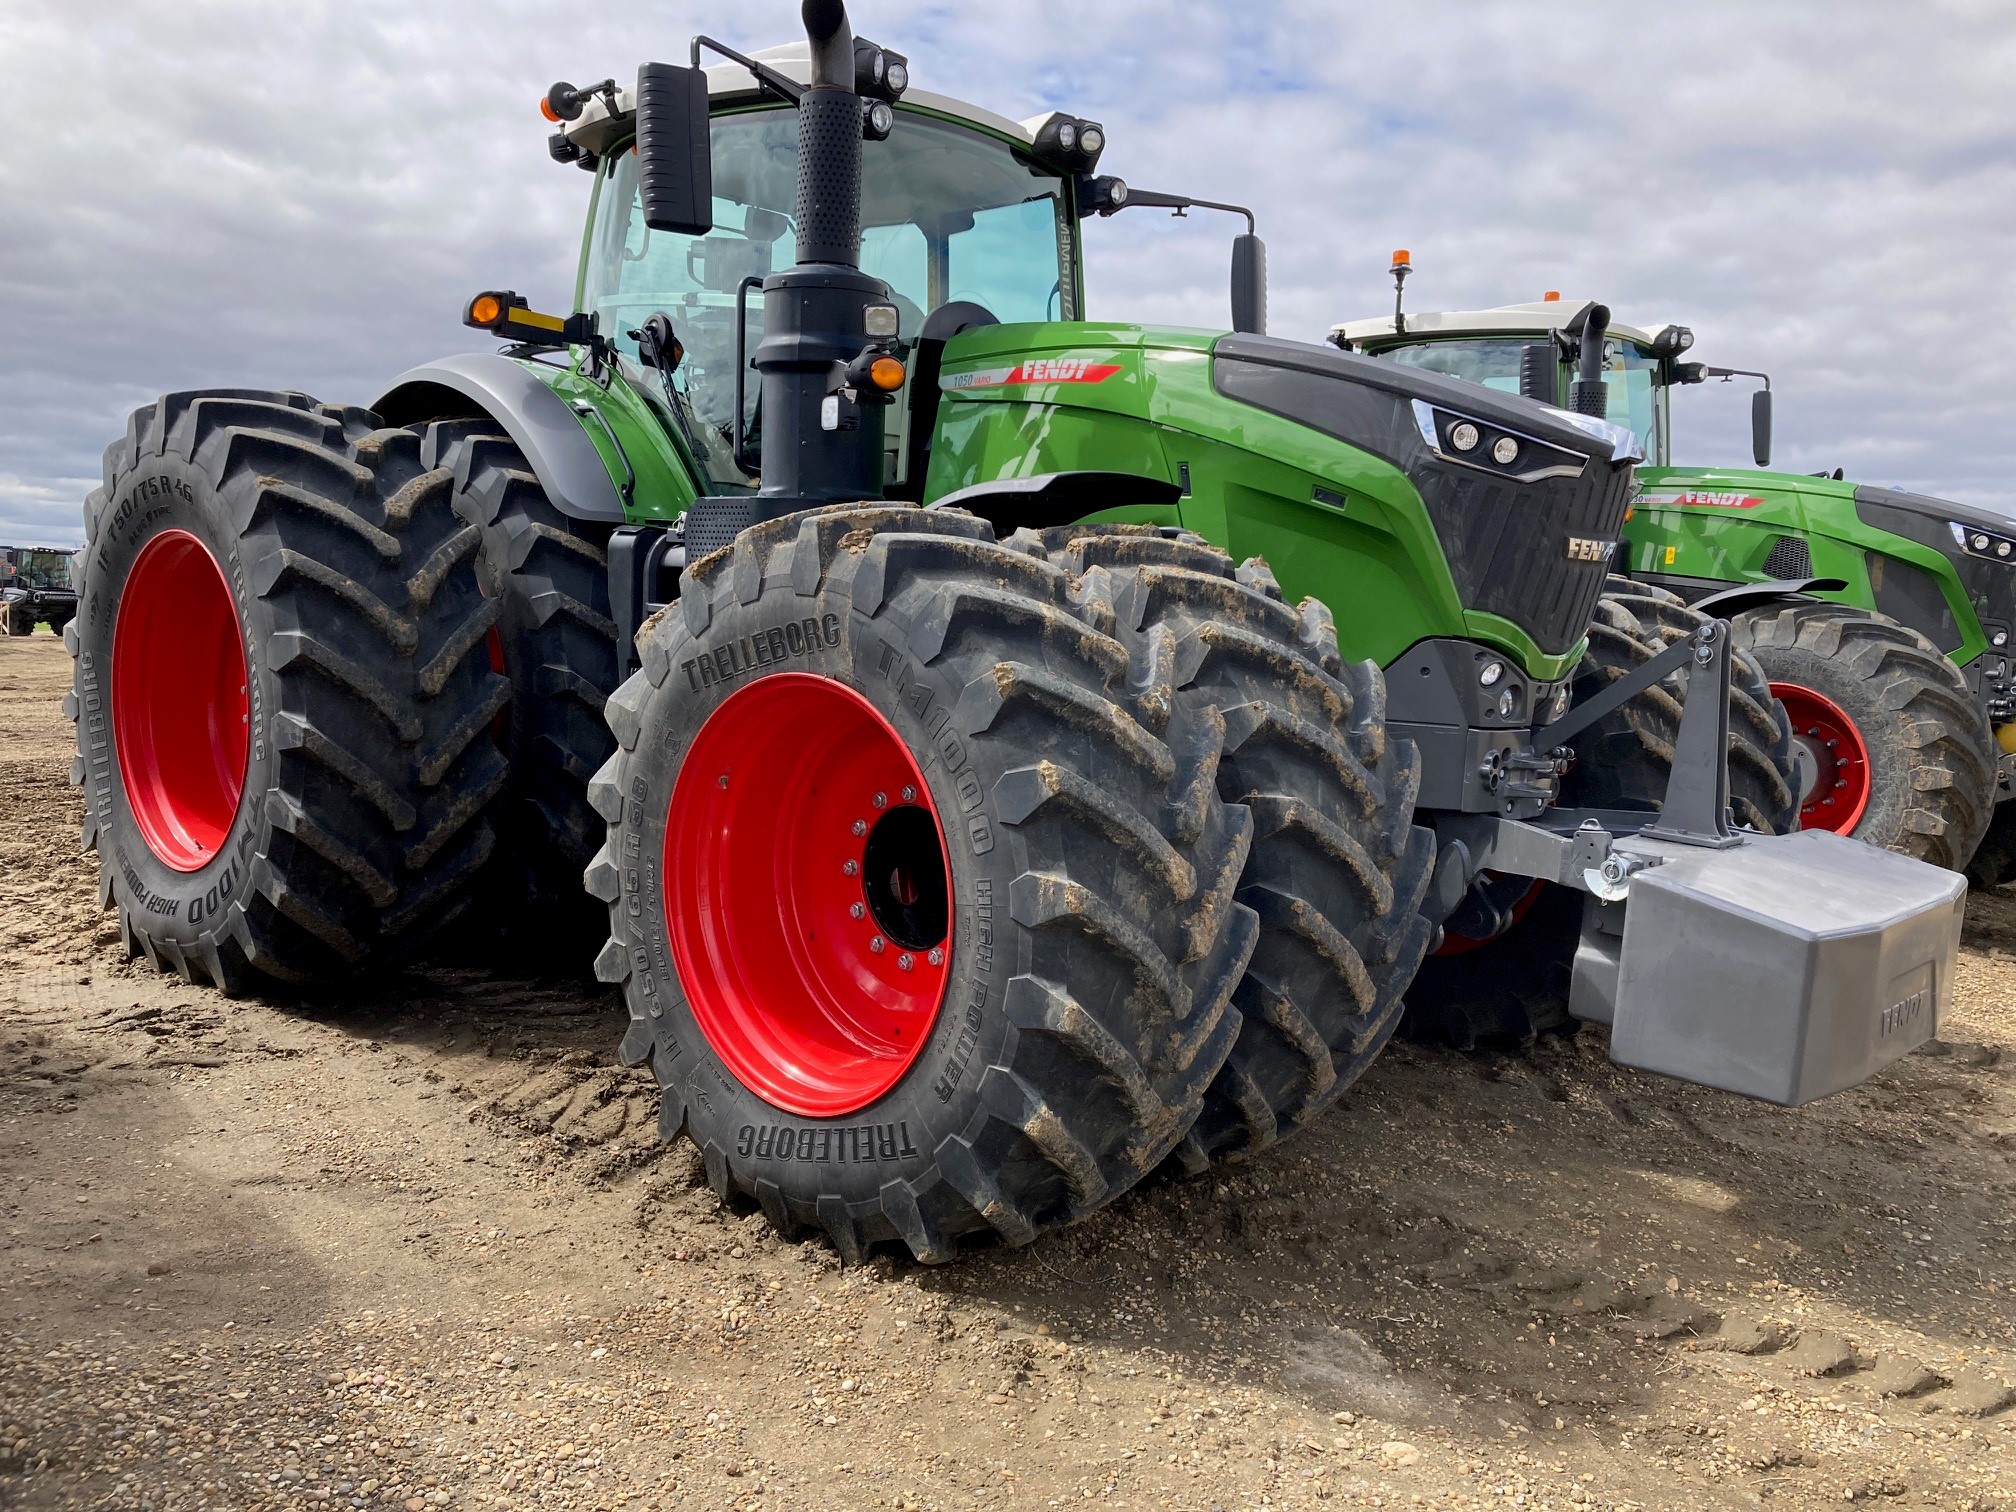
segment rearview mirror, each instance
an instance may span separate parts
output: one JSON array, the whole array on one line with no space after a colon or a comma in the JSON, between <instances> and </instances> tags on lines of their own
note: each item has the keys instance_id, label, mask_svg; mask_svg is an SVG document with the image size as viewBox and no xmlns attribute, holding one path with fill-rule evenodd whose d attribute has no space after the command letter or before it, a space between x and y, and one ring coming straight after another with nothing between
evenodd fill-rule
<instances>
[{"instance_id":1,"label":"rearview mirror","mask_svg":"<svg viewBox=\"0 0 2016 1512\"><path fill-rule=\"evenodd\" d=\"M1752 439L1754 464L1759 468L1766 468L1770 465L1772 433L1772 397L1770 389L1761 389L1752 395Z\"/></svg>"},{"instance_id":2,"label":"rearview mirror","mask_svg":"<svg viewBox=\"0 0 2016 1512\"><path fill-rule=\"evenodd\" d=\"M1519 371L1519 391L1522 397L1551 405L1558 405L1559 400L1557 371L1559 364L1558 349L1552 341L1525 344L1521 349Z\"/></svg>"},{"instance_id":3,"label":"rearview mirror","mask_svg":"<svg viewBox=\"0 0 2016 1512\"><path fill-rule=\"evenodd\" d=\"M1252 334L1266 334L1266 265L1264 244L1257 235L1247 233L1234 237L1232 248L1231 279L1232 330Z\"/></svg>"},{"instance_id":4,"label":"rearview mirror","mask_svg":"<svg viewBox=\"0 0 2016 1512\"><path fill-rule=\"evenodd\" d=\"M639 68L635 102L640 197L645 225L653 231L700 236L712 231L711 145L709 136L708 89L703 70L649 62Z\"/></svg>"}]
</instances>

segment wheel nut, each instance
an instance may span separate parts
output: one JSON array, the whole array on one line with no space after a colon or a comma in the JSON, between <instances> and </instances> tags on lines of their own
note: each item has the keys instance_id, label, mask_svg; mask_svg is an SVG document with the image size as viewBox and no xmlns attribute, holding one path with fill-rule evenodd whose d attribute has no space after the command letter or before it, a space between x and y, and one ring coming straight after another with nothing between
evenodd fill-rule
<instances>
[{"instance_id":1,"label":"wheel nut","mask_svg":"<svg viewBox=\"0 0 2016 1512\"><path fill-rule=\"evenodd\" d=\"M851 826L853 834L858 837L866 834L868 826L865 820L856 819Z\"/></svg>"},{"instance_id":2,"label":"wheel nut","mask_svg":"<svg viewBox=\"0 0 2016 1512\"><path fill-rule=\"evenodd\" d=\"M915 962L914 956L907 952L899 955L897 963L900 970L907 971L913 969Z\"/></svg>"},{"instance_id":3,"label":"wheel nut","mask_svg":"<svg viewBox=\"0 0 2016 1512\"><path fill-rule=\"evenodd\" d=\"M927 959L932 966L941 965L944 960L944 953L942 948L934 948L929 951Z\"/></svg>"},{"instance_id":4,"label":"wheel nut","mask_svg":"<svg viewBox=\"0 0 2016 1512\"><path fill-rule=\"evenodd\" d=\"M917 788L913 785L907 785L901 789L901 800L906 803L912 803L916 801L918 794Z\"/></svg>"},{"instance_id":5,"label":"wheel nut","mask_svg":"<svg viewBox=\"0 0 2016 1512\"><path fill-rule=\"evenodd\" d=\"M859 863L850 859L843 863L843 873L850 877L858 874L859 868Z\"/></svg>"},{"instance_id":6,"label":"wheel nut","mask_svg":"<svg viewBox=\"0 0 2016 1512\"><path fill-rule=\"evenodd\" d=\"M886 942L883 937L876 935L870 941L870 948L872 953L881 954L886 950Z\"/></svg>"},{"instance_id":7,"label":"wheel nut","mask_svg":"<svg viewBox=\"0 0 2016 1512\"><path fill-rule=\"evenodd\" d=\"M886 793L877 791L872 797L872 804L875 809L880 810L887 806L887 797Z\"/></svg>"},{"instance_id":8,"label":"wheel nut","mask_svg":"<svg viewBox=\"0 0 2016 1512\"><path fill-rule=\"evenodd\" d=\"M857 921L865 916L865 905L859 900L849 906L849 916Z\"/></svg>"}]
</instances>

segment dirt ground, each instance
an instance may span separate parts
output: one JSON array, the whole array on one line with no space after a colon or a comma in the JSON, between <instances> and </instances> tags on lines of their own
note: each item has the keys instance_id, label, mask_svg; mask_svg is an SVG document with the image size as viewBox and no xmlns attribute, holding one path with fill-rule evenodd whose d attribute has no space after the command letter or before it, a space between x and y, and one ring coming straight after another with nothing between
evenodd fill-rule
<instances>
[{"instance_id":1,"label":"dirt ground","mask_svg":"<svg viewBox=\"0 0 2016 1512\"><path fill-rule=\"evenodd\" d=\"M1474 1058L1395 1047L1336 1113L1264 1157L1204 1180L1152 1184L1072 1230L937 1269L888 1260L848 1270L822 1242L787 1243L711 1196L688 1147L659 1148L649 1075L613 1064L621 1010L602 988L443 965L333 1004L232 1001L126 961L78 842L60 641L0 641L0 1504L25 1507L792 1508L1805 1507L1849 1501L1943 1509L2016 1507L2016 1204L2016 898L1974 898L1957 1009L1934 1047L1858 1090L1793 1113L1617 1070L1594 1031L1521 1057Z\"/></svg>"}]
</instances>

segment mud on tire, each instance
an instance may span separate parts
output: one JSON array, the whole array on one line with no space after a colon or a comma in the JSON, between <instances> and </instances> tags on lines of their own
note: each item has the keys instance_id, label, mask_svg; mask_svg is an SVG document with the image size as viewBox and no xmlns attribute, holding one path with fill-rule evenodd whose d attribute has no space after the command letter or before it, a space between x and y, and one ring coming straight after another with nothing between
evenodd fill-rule
<instances>
[{"instance_id":1,"label":"mud on tire","mask_svg":"<svg viewBox=\"0 0 2016 1512\"><path fill-rule=\"evenodd\" d=\"M1256 558L1235 569L1231 556L1197 537L1126 525L1089 525L1018 534L1010 544L1032 544L1082 580L1084 598L1110 598L1123 636L1161 639L1175 703L1223 721L1226 750L1217 772L1218 795L1252 814L1254 836L1237 895L1261 922L1253 957L1233 999L1243 1018L1239 1039L1176 1156L1187 1171L1198 1172L1220 1157L1263 1149L1332 1105L1386 1046L1434 928L1418 913L1434 867L1434 834L1412 823L1420 769L1414 746L1386 735L1384 679L1376 665L1342 661L1330 611L1314 598L1289 607L1268 565Z\"/></svg>"},{"instance_id":2,"label":"mud on tire","mask_svg":"<svg viewBox=\"0 0 2016 1512\"><path fill-rule=\"evenodd\" d=\"M590 791L610 830L586 882L609 905L612 937L596 963L599 976L622 985L632 1018L621 1056L651 1062L662 1088L661 1135L692 1138L716 1192L752 1196L778 1230L824 1229L845 1259L893 1239L927 1262L949 1259L963 1236L990 1233L1017 1244L1108 1201L1157 1165L1185 1134L1239 1030L1230 1000L1252 948L1257 921L1232 895L1249 847L1246 811L1223 802L1213 786L1223 739L1218 722L1171 695L1165 636L1123 645L1096 593L1088 600L1057 567L996 542L986 523L957 513L857 505L762 524L686 571L679 600L640 634L642 667L608 702L618 748ZM940 823L951 910L942 1004L901 1077L866 1104L826 1116L787 1112L739 1078L701 1028L692 997L709 976L675 953L667 916L666 823L689 751L734 699L790 673L852 689L914 760ZM701 792L735 774L695 771ZM781 728L771 740L802 741L808 732Z\"/></svg>"},{"instance_id":3,"label":"mud on tire","mask_svg":"<svg viewBox=\"0 0 2016 1512\"><path fill-rule=\"evenodd\" d=\"M1472 949L1439 952L1424 963L1409 1001L1408 1037L1469 1049L1481 1044L1528 1044L1538 1033L1574 1030L1566 1009L1570 967L1581 928L1582 894L1548 883L1534 889L1505 933ZM1686 693L1684 680L1674 675L1644 691L1570 742L1576 758L1562 784L1562 805L1656 812L1663 803ZM1756 660L1739 648L1731 661L1729 775L1732 812L1737 823L1767 833L1785 833L1796 826L1798 803L1789 724ZM1598 604L1585 654L1572 677L1572 700L1579 705L1693 632L1705 618L1665 589L1612 575Z\"/></svg>"},{"instance_id":4,"label":"mud on tire","mask_svg":"<svg viewBox=\"0 0 2016 1512\"><path fill-rule=\"evenodd\" d=\"M1983 709L1957 668L1922 634L1878 614L1825 602L1801 601L1751 611L1732 622L1735 643L1755 657L1771 680L1817 691L1852 720L1868 754L1867 806L1849 833L1866 842L1954 870L1966 870L1989 825L1995 805L1995 764Z\"/></svg>"},{"instance_id":5,"label":"mud on tire","mask_svg":"<svg viewBox=\"0 0 2016 1512\"><path fill-rule=\"evenodd\" d=\"M64 636L76 662L66 710L79 729L72 781L84 789L84 844L99 853L101 900L116 905L129 951L234 992L257 981L320 982L403 958L459 913L494 842L483 812L505 777L488 728L508 696L482 650L496 607L481 598L472 565L479 537L450 510L450 475L424 462L417 433L385 429L365 410L325 405L297 393L232 390L170 394L132 414L125 438L106 450L103 485L87 500L80 611ZM132 580L143 557L151 564L137 594ZM115 650L122 614L132 635Z\"/></svg>"}]
</instances>

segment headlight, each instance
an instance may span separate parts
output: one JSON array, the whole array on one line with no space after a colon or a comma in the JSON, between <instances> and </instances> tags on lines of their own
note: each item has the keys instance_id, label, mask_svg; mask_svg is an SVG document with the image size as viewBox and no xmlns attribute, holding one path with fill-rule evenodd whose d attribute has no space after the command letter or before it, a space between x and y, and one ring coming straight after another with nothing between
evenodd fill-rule
<instances>
[{"instance_id":1,"label":"headlight","mask_svg":"<svg viewBox=\"0 0 2016 1512\"><path fill-rule=\"evenodd\" d=\"M1499 464L1508 466L1518 457L1519 445L1515 439L1509 436L1501 436L1493 443L1492 456Z\"/></svg>"},{"instance_id":2,"label":"headlight","mask_svg":"<svg viewBox=\"0 0 2016 1512\"><path fill-rule=\"evenodd\" d=\"M1422 399L1413 399L1412 406L1420 435L1430 451L1442 459L1524 484L1551 478L1578 478L1584 473L1589 454L1508 430L1497 421L1475 419L1440 408ZM1627 439L1636 440L1628 430L1604 424ZM1568 418L1567 412L1556 411L1557 418Z\"/></svg>"},{"instance_id":3,"label":"headlight","mask_svg":"<svg viewBox=\"0 0 2016 1512\"><path fill-rule=\"evenodd\" d=\"M1449 433L1450 444L1457 450L1468 452L1475 448L1479 440L1479 432L1476 426L1467 422L1462 422L1452 427Z\"/></svg>"},{"instance_id":4,"label":"headlight","mask_svg":"<svg viewBox=\"0 0 2016 1512\"><path fill-rule=\"evenodd\" d=\"M1497 684L1504 675L1505 669L1503 662L1494 659L1485 663L1479 673L1479 681L1481 686L1488 688Z\"/></svg>"},{"instance_id":5,"label":"headlight","mask_svg":"<svg viewBox=\"0 0 2016 1512\"><path fill-rule=\"evenodd\" d=\"M1517 688L1507 688L1500 695L1497 706L1498 715L1502 718L1510 718L1517 712L1519 704L1519 694Z\"/></svg>"},{"instance_id":6,"label":"headlight","mask_svg":"<svg viewBox=\"0 0 2016 1512\"><path fill-rule=\"evenodd\" d=\"M1080 135L1080 147L1083 152L1091 156L1097 156L1103 149L1104 143L1103 132L1098 126L1087 126Z\"/></svg>"},{"instance_id":7,"label":"headlight","mask_svg":"<svg viewBox=\"0 0 2016 1512\"><path fill-rule=\"evenodd\" d=\"M1557 722L1568 713L1570 705L1570 690L1568 684L1562 684L1554 693L1550 707L1548 718L1550 723Z\"/></svg>"}]
</instances>

